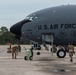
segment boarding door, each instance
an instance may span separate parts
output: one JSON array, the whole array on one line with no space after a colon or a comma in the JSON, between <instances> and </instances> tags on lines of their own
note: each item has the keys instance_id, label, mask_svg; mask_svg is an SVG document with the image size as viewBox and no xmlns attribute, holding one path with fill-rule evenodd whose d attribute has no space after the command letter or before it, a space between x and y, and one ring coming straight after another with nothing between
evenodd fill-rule
<instances>
[{"instance_id":1,"label":"boarding door","mask_svg":"<svg viewBox=\"0 0 76 75\"><path fill-rule=\"evenodd\" d=\"M52 56L53 54L53 48L54 36L52 33L43 33L42 36L42 43L46 42L45 43L47 42L51 44L52 46Z\"/></svg>"}]
</instances>

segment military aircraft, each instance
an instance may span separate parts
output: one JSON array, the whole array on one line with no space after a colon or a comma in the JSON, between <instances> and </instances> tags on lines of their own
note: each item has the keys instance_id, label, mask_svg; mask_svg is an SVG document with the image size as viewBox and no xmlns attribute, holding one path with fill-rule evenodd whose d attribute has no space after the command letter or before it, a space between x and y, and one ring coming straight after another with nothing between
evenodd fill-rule
<instances>
[{"instance_id":1,"label":"military aircraft","mask_svg":"<svg viewBox=\"0 0 76 75\"><path fill-rule=\"evenodd\" d=\"M31 40L41 43L43 42L51 44L53 41L53 45L54 44L58 46L59 45L63 46L63 48L59 48L57 51L57 56L61 58L65 57L66 55L66 47L63 45L67 45L70 42L75 45L76 43L76 5L63 5L61 6L57 6L44 9L37 11L29 15L23 20L13 25L10 29L11 32L18 36L26 38L30 40Z\"/></svg>"}]
</instances>

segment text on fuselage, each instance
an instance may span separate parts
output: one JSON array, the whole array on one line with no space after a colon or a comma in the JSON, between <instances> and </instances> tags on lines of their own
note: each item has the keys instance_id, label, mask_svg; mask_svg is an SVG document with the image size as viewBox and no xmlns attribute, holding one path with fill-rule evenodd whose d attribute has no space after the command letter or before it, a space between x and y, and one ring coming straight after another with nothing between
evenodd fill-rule
<instances>
[{"instance_id":1,"label":"text on fuselage","mask_svg":"<svg viewBox=\"0 0 76 75\"><path fill-rule=\"evenodd\" d=\"M43 25L38 25L38 30L44 30L57 29L75 29L76 28L76 24L74 23L72 24L57 24L45 25L47 24Z\"/></svg>"}]
</instances>

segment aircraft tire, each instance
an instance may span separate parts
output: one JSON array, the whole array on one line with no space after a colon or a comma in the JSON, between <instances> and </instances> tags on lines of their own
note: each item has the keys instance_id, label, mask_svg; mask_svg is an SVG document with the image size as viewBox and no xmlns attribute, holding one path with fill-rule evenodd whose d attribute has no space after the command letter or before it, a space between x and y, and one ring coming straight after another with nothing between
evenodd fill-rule
<instances>
[{"instance_id":1,"label":"aircraft tire","mask_svg":"<svg viewBox=\"0 0 76 75\"><path fill-rule=\"evenodd\" d=\"M62 49L61 49L57 51L57 56L60 58L64 58L66 55L66 51Z\"/></svg>"}]
</instances>

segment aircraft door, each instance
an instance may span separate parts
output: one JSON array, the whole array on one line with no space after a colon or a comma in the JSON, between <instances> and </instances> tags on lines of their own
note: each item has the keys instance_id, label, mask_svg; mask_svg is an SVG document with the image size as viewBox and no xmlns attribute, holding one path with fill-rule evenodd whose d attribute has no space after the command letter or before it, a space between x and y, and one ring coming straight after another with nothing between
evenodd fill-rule
<instances>
[{"instance_id":1,"label":"aircraft door","mask_svg":"<svg viewBox=\"0 0 76 75\"><path fill-rule=\"evenodd\" d=\"M54 41L54 35L51 33L43 33L42 36L42 42L46 42L51 43Z\"/></svg>"}]
</instances>

